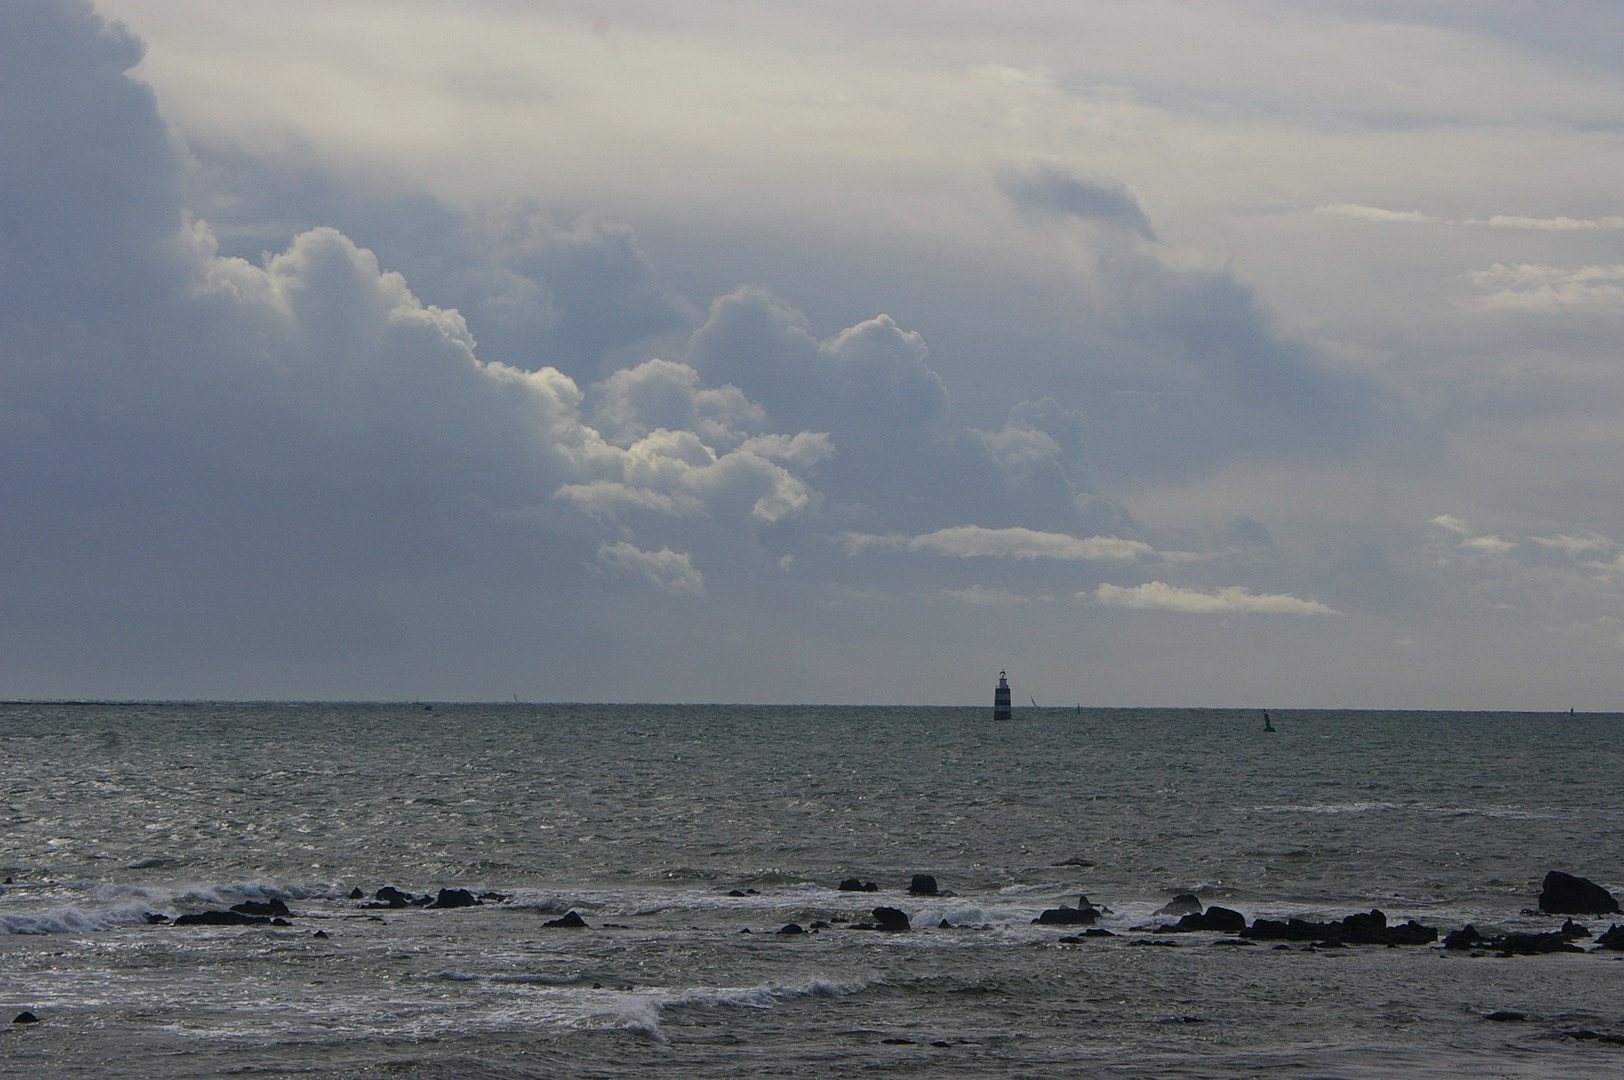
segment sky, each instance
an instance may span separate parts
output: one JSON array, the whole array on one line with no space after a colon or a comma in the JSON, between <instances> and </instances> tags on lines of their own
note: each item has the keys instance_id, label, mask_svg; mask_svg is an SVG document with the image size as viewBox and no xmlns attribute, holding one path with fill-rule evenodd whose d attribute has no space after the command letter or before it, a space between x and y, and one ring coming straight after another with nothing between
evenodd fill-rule
<instances>
[{"instance_id":1,"label":"sky","mask_svg":"<svg viewBox=\"0 0 1624 1080\"><path fill-rule=\"evenodd\" d=\"M766 702L988 704L999 671L1039 705L1619 710L1624 699L1624 17L1612 3L1172 2L862 3L198 0L9 0L0 5L0 697Z\"/></svg>"}]
</instances>

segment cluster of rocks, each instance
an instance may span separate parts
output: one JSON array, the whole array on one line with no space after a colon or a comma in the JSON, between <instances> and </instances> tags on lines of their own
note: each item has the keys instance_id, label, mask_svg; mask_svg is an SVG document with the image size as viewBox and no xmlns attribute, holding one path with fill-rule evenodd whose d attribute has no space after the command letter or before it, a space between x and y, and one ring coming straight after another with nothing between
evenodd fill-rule
<instances>
[{"instance_id":1,"label":"cluster of rocks","mask_svg":"<svg viewBox=\"0 0 1624 1080\"><path fill-rule=\"evenodd\" d=\"M1470 924L1445 936L1443 947L1451 951L1471 951L1477 955L1492 952L1500 956L1537 955L1561 952L1579 953L1587 951L1573 942L1592 937L1591 930L1569 918L1559 930L1539 934L1525 933L1512 933L1496 936L1485 936ZM1596 949L1624 952L1624 929L1613 923L1609 930L1595 938Z\"/></svg>"},{"instance_id":2,"label":"cluster of rocks","mask_svg":"<svg viewBox=\"0 0 1624 1080\"><path fill-rule=\"evenodd\" d=\"M1337 922L1316 922L1299 919L1283 921L1259 919L1238 933L1244 939L1265 941L1308 941L1322 947L1335 947L1341 945L1398 945L1409 946L1430 944L1438 939L1438 931L1413 920L1401 925L1389 926L1385 914L1373 908L1370 912L1350 915Z\"/></svg>"},{"instance_id":3,"label":"cluster of rocks","mask_svg":"<svg viewBox=\"0 0 1624 1080\"><path fill-rule=\"evenodd\" d=\"M1035 924L1050 925L1090 925L1097 921L1105 909L1093 905L1085 894L1080 896L1078 908L1064 907L1045 910L1036 918L1031 921Z\"/></svg>"},{"instance_id":4,"label":"cluster of rocks","mask_svg":"<svg viewBox=\"0 0 1624 1080\"><path fill-rule=\"evenodd\" d=\"M175 926L223 926L268 925L285 927L293 925L287 920L295 916L281 898L273 898L267 902L249 901L234 905L229 910L214 910L180 915L172 920L165 914L146 912L145 919L149 925L169 924Z\"/></svg>"},{"instance_id":5,"label":"cluster of rocks","mask_svg":"<svg viewBox=\"0 0 1624 1080\"><path fill-rule=\"evenodd\" d=\"M941 890L934 876L929 874L914 874L906 890L909 895L951 897L956 895L949 891ZM837 887L840 892L879 892L879 887L874 881L866 881L856 877L848 877L841 880Z\"/></svg>"},{"instance_id":6,"label":"cluster of rocks","mask_svg":"<svg viewBox=\"0 0 1624 1080\"><path fill-rule=\"evenodd\" d=\"M506 899L505 895L492 892L483 893L477 897L468 890L441 888L437 894L414 895L391 886L385 886L374 893L372 902L360 906L369 909L397 909L409 907L419 907L435 909L456 908L482 905L487 901L500 902ZM348 895L351 900L365 900L365 894L358 887Z\"/></svg>"}]
</instances>

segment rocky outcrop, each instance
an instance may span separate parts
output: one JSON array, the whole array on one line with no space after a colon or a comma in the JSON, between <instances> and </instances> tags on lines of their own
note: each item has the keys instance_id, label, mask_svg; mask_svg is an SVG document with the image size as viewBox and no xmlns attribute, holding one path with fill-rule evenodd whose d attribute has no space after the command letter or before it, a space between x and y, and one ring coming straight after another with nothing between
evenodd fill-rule
<instances>
[{"instance_id":1,"label":"rocky outcrop","mask_svg":"<svg viewBox=\"0 0 1624 1080\"><path fill-rule=\"evenodd\" d=\"M1181 932L1208 931L1226 933L1239 933L1247 928L1245 917L1237 911L1217 906L1211 906L1203 913L1198 914L1194 913L1183 916L1175 926L1162 928L1164 932Z\"/></svg>"},{"instance_id":2,"label":"rocky outcrop","mask_svg":"<svg viewBox=\"0 0 1624 1080\"><path fill-rule=\"evenodd\" d=\"M589 928L587 923L572 909L560 918L546 921L542 925L547 928Z\"/></svg>"},{"instance_id":3,"label":"rocky outcrop","mask_svg":"<svg viewBox=\"0 0 1624 1080\"><path fill-rule=\"evenodd\" d=\"M268 902L247 901L230 907L231 911L246 915L273 917L290 917L292 913L281 899L273 898Z\"/></svg>"},{"instance_id":4,"label":"rocky outcrop","mask_svg":"<svg viewBox=\"0 0 1624 1080\"><path fill-rule=\"evenodd\" d=\"M235 911L220 911L216 910L182 915L173 920L173 926L230 926L253 925L271 925L272 917L248 915Z\"/></svg>"},{"instance_id":5,"label":"rocky outcrop","mask_svg":"<svg viewBox=\"0 0 1624 1080\"><path fill-rule=\"evenodd\" d=\"M921 896L939 896L940 892L936 879L930 874L916 874L912 878L907 890L910 895Z\"/></svg>"},{"instance_id":6,"label":"rocky outcrop","mask_svg":"<svg viewBox=\"0 0 1624 1080\"><path fill-rule=\"evenodd\" d=\"M904 912L896 908L881 906L873 909L872 913L875 923L875 929L891 932L905 932L911 930L909 916Z\"/></svg>"},{"instance_id":7,"label":"rocky outcrop","mask_svg":"<svg viewBox=\"0 0 1624 1080\"><path fill-rule=\"evenodd\" d=\"M1038 917L1032 920L1033 924L1054 925L1090 925L1097 921L1100 916L1099 910L1086 903L1086 897L1082 897L1083 903L1078 908L1064 907L1044 910Z\"/></svg>"},{"instance_id":8,"label":"rocky outcrop","mask_svg":"<svg viewBox=\"0 0 1624 1080\"><path fill-rule=\"evenodd\" d=\"M1571 944L1569 936L1558 930L1542 934L1511 933L1498 937L1485 937L1471 923L1464 927L1445 936L1443 946L1445 950L1454 951L1479 950L1496 952L1499 956L1536 955L1560 952L1583 952L1583 948Z\"/></svg>"},{"instance_id":9,"label":"rocky outcrop","mask_svg":"<svg viewBox=\"0 0 1624 1080\"><path fill-rule=\"evenodd\" d=\"M1614 914L1620 912L1619 902L1607 890L1587 879L1556 871L1549 871L1545 877L1539 899L1539 911L1549 914Z\"/></svg>"},{"instance_id":10,"label":"rocky outcrop","mask_svg":"<svg viewBox=\"0 0 1624 1080\"><path fill-rule=\"evenodd\" d=\"M849 877L841 881L838 887L838 891L857 892L878 892L878 885L871 881L865 882L855 877Z\"/></svg>"},{"instance_id":11,"label":"rocky outcrop","mask_svg":"<svg viewBox=\"0 0 1624 1080\"><path fill-rule=\"evenodd\" d=\"M1437 930L1414 921L1390 927L1383 912L1374 909L1367 913L1357 913L1334 922L1317 922L1295 918L1285 921L1259 919L1240 933L1242 937L1251 940L1296 941L1348 945L1422 945L1437 941Z\"/></svg>"},{"instance_id":12,"label":"rocky outcrop","mask_svg":"<svg viewBox=\"0 0 1624 1080\"><path fill-rule=\"evenodd\" d=\"M1605 932L1596 938L1596 945L1603 949L1613 951L1624 951L1624 927L1614 924Z\"/></svg>"},{"instance_id":13,"label":"rocky outcrop","mask_svg":"<svg viewBox=\"0 0 1624 1080\"><path fill-rule=\"evenodd\" d=\"M1185 915L1202 913L1203 907L1201 901L1194 894L1179 894L1162 907L1153 912L1153 916L1180 917Z\"/></svg>"},{"instance_id":14,"label":"rocky outcrop","mask_svg":"<svg viewBox=\"0 0 1624 1080\"><path fill-rule=\"evenodd\" d=\"M429 907L434 908L457 908L480 905L481 901L470 892L462 889L446 889L442 888L439 892L437 897Z\"/></svg>"}]
</instances>

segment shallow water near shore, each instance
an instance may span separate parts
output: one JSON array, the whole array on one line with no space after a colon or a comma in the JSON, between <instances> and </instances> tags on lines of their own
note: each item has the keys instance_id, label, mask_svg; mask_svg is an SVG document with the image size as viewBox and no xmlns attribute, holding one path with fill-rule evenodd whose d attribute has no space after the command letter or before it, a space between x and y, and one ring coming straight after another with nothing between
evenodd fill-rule
<instances>
[{"instance_id":1,"label":"shallow water near shore","mask_svg":"<svg viewBox=\"0 0 1624 1080\"><path fill-rule=\"evenodd\" d=\"M1335 918L1373 908L1440 928L1549 931L1562 920L1528 915L1546 869L1567 869L1624 892L1624 718L1610 715L1273 711L1276 733L1263 733L1261 713L1218 710L1023 710L995 725L988 709L681 706L242 704L0 705L0 878L0 1008L38 1013L39 1025L0 1025L0 1074L40 1076L595 1077L867 1074L1128 1077L1624 1076L1624 1045L1575 1033L1624 1036L1624 954L1605 952L1502 958L1409 948L1240 945L1214 934L1156 935L1134 930L1179 891L1257 917ZM294 911L290 926L176 927L146 921L276 896ZM391 885L419 894L455 887L505 896L475 908L369 910L347 895ZM1118 936L1065 942L1077 929L1033 925L1031 919L1082 894L1110 909L1099 925ZM906 910L916 929L905 935L843 929L879 904ZM952 897L907 896L912 874L932 873ZM849 875L878 882L874 895L837 891ZM543 927L573 909L589 930ZM832 926L793 937L772 931L817 920Z\"/></svg>"}]
</instances>

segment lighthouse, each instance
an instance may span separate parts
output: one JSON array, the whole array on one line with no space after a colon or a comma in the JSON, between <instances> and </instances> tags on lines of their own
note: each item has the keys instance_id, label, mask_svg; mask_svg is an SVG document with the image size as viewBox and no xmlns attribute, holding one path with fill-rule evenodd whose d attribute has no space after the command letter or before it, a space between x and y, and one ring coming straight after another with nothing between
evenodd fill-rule
<instances>
[{"instance_id":1,"label":"lighthouse","mask_svg":"<svg viewBox=\"0 0 1624 1080\"><path fill-rule=\"evenodd\" d=\"M994 721L1011 719L1011 691L1005 671L1000 671L998 683L995 690Z\"/></svg>"}]
</instances>

